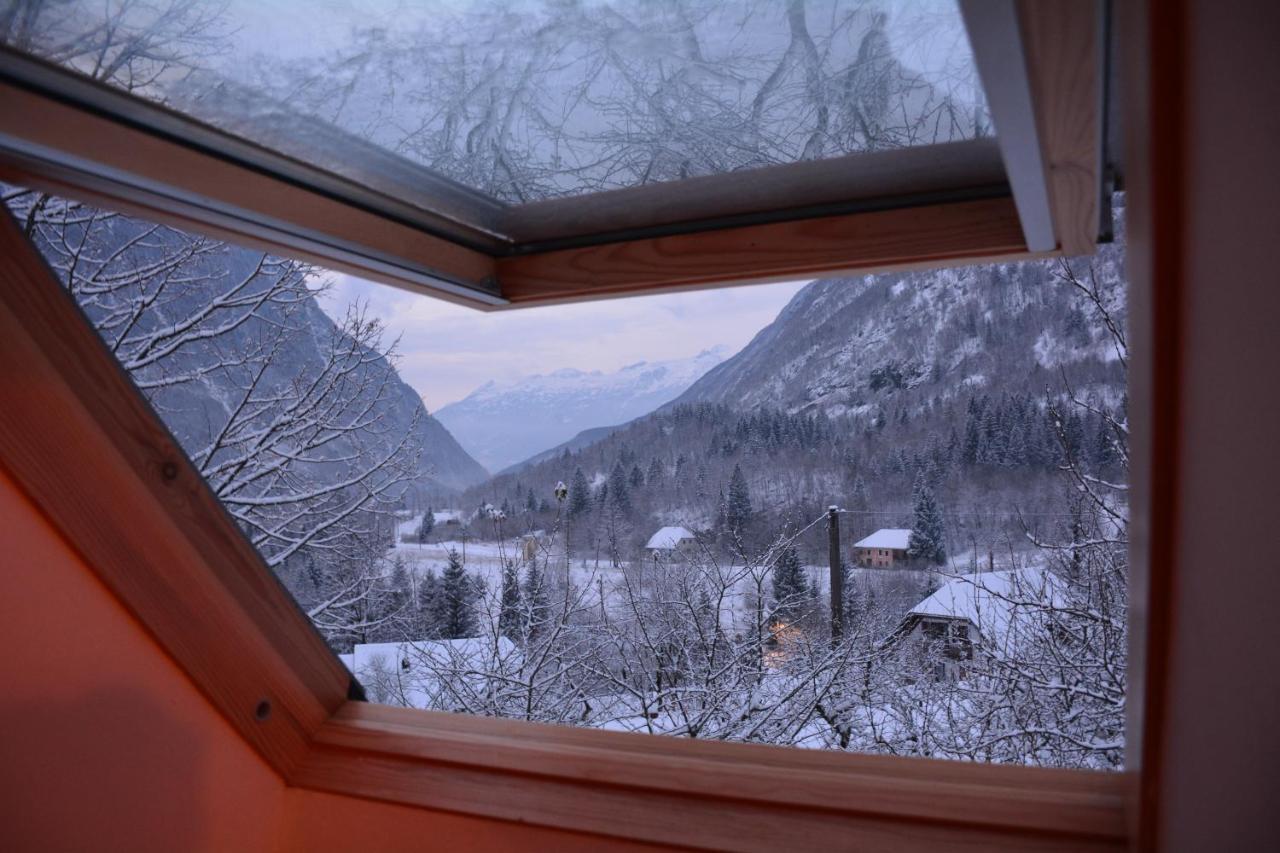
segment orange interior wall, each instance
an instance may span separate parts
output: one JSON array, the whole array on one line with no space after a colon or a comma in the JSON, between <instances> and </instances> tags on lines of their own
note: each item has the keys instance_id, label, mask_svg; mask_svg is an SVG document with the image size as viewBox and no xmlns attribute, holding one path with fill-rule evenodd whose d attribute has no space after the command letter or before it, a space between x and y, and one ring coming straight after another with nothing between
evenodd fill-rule
<instances>
[{"instance_id":1,"label":"orange interior wall","mask_svg":"<svg viewBox=\"0 0 1280 853\"><path fill-rule=\"evenodd\" d=\"M240 738L0 468L0 676L0 851L228 851L469 850L626 851L656 848L565 832L437 812L289 788Z\"/></svg>"},{"instance_id":2,"label":"orange interior wall","mask_svg":"<svg viewBox=\"0 0 1280 853\"><path fill-rule=\"evenodd\" d=\"M209 851L258 850L274 848L285 788L281 779L249 748L91 572L0 469L0 673L0 848L10 851Z\"/></svg>"}]
</instances>

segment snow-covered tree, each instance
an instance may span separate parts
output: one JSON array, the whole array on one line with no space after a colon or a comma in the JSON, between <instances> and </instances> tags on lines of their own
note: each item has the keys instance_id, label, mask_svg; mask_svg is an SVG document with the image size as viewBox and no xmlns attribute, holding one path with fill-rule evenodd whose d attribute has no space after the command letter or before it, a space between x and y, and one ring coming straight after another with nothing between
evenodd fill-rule
<instances>
[{"instance_id":1,"label":"snow-covered tree","mask_svg":"<svg viewBox=\"0 0 1280 853\"><path fill-rule=\"evenodd\" d=\"M429 541L429 538L434 528L434 513L431 507L428 507L419 524L416 533L416 538L419 544L424 544Z\"/></svg>"},{"instance_id":2,"label":"snow-covered tree","mask_svg":"<svg viewBox=\"0 0 1280 853\"><path fill-rule=\"evenodd\" d=\"M629 483L621 461L616 461L608 477L608 498L617 509L623 513L629 512L631 507Z\"/></svg>"},{"instance_id":3,"label":"snow-covered tree","mask_svg":"<svg viewBox=\"0 0 1280 853\"><path fill-rule=\"evenodd\" d=\"M591 490L585 475L580 467L574 471L569 491L568 506L568 512L571 517L580 516L588 510L590 505Z\"/></svg>"},{"instance_id":4,"label":"snow-covered tree","mask_svg":"<svg viewBox=\"0 0 1280 853\"><path fill-rule=\"evenodd\" d=\"M808 608L811 591L797 551L792 545L783 549L773 567L772 578L773 612L775 619L788 623L796 621Z\"/></svg>"},{"instance_id":5,"label":"snow-covered tree","mask_svg":"<svg viewBox=\"0 0 1280 853\"><path fill-rule=\"evenodd\" d=\"M517 641L522 635L525 627L524 622L525 618L522 593L517 567L514 561L507 561L503 567L499 608L498 630L501 636Z\"/></svg>"},{"instance_id":6,"label":"snow-covered tree","mask_svg":"<svg viewBox=\"0 0 1280 853\"><path fill-rule=\"evenodd\" d=\"M439 632L445 638L460 638L473 636L475 629L475 618L473 610L476 598L475 579L467 574L460 556L456 550L450 549L448 556L448 563L441 576L439 599Z\"/></svg>"},{"instance_id":7,"label":"snow-covered tree","mask_svg":"<svg viewBox=\"0 0 1280 853\"><path fill-rule=\"evenodd\" d=\"M908 556L912 559L935 565L944 565L946 561L946 532L942 514L932 489L922 478L917 484L913 517L913 524L908 546Z\"/></svg>"},{"instance_id":8,"label":"snow-covered tree","mask_svg":"<svg viewBox=\"0 0 1280 853\"><path fill-rule=\"evenodd\" d=\"M744 474L740 465L735 465L729 482L729 486L725 504L724 521L727 532L731 535L740 535L750 523L754 512L749 487Z\"/></svg>"}]
</instances>

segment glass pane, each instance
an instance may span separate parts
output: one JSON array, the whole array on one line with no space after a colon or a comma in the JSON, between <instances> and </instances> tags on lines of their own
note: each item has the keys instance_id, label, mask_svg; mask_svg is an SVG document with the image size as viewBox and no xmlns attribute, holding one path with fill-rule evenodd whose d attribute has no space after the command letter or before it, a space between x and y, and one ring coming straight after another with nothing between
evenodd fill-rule
<instances>
[{"instance_id":1,"label":"glass pane","mask_svg":"<svg viewBox=\"0 0 1280 853\"><path fill-rule=\"evenodd\" d=\"M1127 431L1123 196L1114 198L1119 239L1092 258L983 266L673 294L488 315L12 187L4 198L249 539L378 703L636 732L978 761L1117 768L1123 759L1126 676Z\"/></svg>"},{"instance_id":2,"label":"glass pane","mask_svg":"<svg viewBox=\"0 0 1280 853\"><path fill-rule=\"evenodd\" d=\"M591 0L569 3L552 0L458 0L412 3L401 0L159 0L155 2L27 0L0 15L0 41L408 201L429 206L443 194L513 204L870 151L939 143L990 135L990 124L955 0L794 0L788 3L739 0Z\"/></svg>"}]
</instances>

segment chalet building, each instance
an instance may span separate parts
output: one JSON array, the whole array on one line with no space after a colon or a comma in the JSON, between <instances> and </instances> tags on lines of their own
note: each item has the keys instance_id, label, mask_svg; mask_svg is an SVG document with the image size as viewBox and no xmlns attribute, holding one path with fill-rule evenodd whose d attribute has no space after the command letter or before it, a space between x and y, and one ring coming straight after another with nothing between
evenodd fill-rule
<instances>
[{"instance_id":1,"label":"chalet building","mask_svg":"<svg viewBox=\"0 0 1280 853\"><path fill-rule=\"evenodd\" d=\"M463 524L464 518L464 514L462 510L454 509L447 509L433 512L433 522L436 527L444 527L459 526Z\"/></svg>"},{"instance_id":2,"label":"chalet building","mask_svg":"<svg viewBox=\"0 0 1280 853\"><path fill-rule=\"evenodd\" d=\"M500 669L503 664L518 665L519 650L509 638L500 636L496 638L481 637L355 644L351 653L337 656L353 675L358 677L371 700L383 704L414 708L449 708L454 700L447 690L456 688L456 684L441 685L441 677L466 672L464 682L478 691L483 689L483 678L470 674Z\"/></svg>"},{"instance_id":3,"label":"chalet building","mask_svg":"<svg viewBox=\"0 0 1280 853\"><path fill-rule=\"evenodd\" d=\"M648 553L656 560L664 558L678 558L691 556L697 552L697 539L694 533L681 526L666 526L661 528L651 536L645 546Z\"/></svg>"},{"instance_id":4,"label":"chalet building","mask_svg":"<svg viewBox=\"0 0 1280 853\"><path fill-rule=\"evenodd\" d=\"M866 567L891 568L906 562L911 533L911 529L900 529L888 528L878 530L874 533L854 543L855 559L858 565Z\"/></svg>"},{"instance_id":5,"label":"chalet building","mask_svg":"<svg viewBox=\"0 0 1280 853\"><path fill-rule=\"evenodd\" d=\"M908 611L891 643L902 655L929 662L934 680L952 681L964 678L976 653L999 656L1009 650L1037 616L1060 599L1059 587L1052 573L1038 568L1021 569L961 575L951 579Z\"/></svg>"}]
</instances>

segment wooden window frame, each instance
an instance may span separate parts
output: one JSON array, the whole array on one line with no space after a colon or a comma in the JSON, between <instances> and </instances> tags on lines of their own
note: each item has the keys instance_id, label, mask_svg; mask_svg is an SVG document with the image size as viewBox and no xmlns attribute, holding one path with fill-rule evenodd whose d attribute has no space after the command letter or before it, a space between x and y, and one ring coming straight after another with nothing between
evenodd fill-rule
<instances>
[{"instance_id":1,"label":"wooden window frame","mask_svg":"<svg viewBox=\"0 0 1280 853\"><path fill-rule=\"evenodd\" d=\"M659 843L710 848L779 849L802 837L814 846L920 849L1116 850L1140 841L1149 824L1161 708L1142 701L1144 674L1156 673L1149 693L1158 695L1168 636L1166 574L1148 574L1147 559L1168 559L1170 507L1152 499L1177 480L1171 435L1153 430L1152 413L1175 407L1176 314L1158 307L1149 281L1154 258L1147 232L1131 233L1131 310L1146 318L1145 334L1134 334L1132 422L1145 447L1136 457L1134 512L1148 514L1131 564L1139 619L1133 624L1131 735L1148 748L1124 773L999 766L656 737L376 706L353 699L352 679L233 523L12 218L3 214L0 229L0 464L237 731L289 785L389 802ZM2 177L61 191L237 239L246 236L240 226L221 228L212 214L120 196L70 169L59 175L5 157ZM1083 168L1061 168L1052 143L1044 147L1059 248L1092 245ZM990 243L924 257L907 232L899 257L880 256L871 267L946 263L986 257ZM669 276L644 286L689 286L688 259L677 254ZM1022 18L1029 54L1053 40ZM600 290L531 295L529 302L600 296ZM945 208L947 204L852 215L872 218ZM305 255L292 240L254 240L278 251ZM1177 151L1160 158L1170 187L1176 184ZM1133 13L1135 30L1149 26L1145 9ZM994 257L1027 256L1001 243ZM373 277L407 286L399 271ZM795 223L757 237L767 244ZM1063 239L1063 224L1076 224L1074 242ZM1005 222L1017 220L1005 198ZM425 257L436 247L415 243ZM443 294L470 303L474 295ZM1141 136L1138 155L1152 143Z\"/></svg>"},{"instance_id":2,"label":"wooden window frame","mask_svg":"<svg viewBox=\"0 0 1280 853\"><path fill-rule=\"evenodd\" d=\"M866 153L711 176L507 207L332 128L310 127L296 141L340 136L367 178L344 177L309 165L306 150L289 156L0 46L0 180L22 183L487 310L642 293L994 260L1092 252L1100 230L1101 116L1105 109L1099 0L1045 4L1036 0L962 0L962 9L998 133L997 137ZM419 202L409 203L387 187L412 186Z\"/></svg>"},{"instance_id":3,"label":"wooden window frame","mask_svg":"<svg viewBox=\"0 0 1280 853\"><path fill-rule=\"evenodd\" d=\"M351 697L354 681L244 537L7 210L0 218L0 425L0 464L246 741L292 786L447 811L679 846L777 850L802 837L815 846L845 847L853 840L879 849L1116 850L1125 844L1125 774L991 765L725 743L583 729L372 705Z\"/></svg>"}]
</instances>

